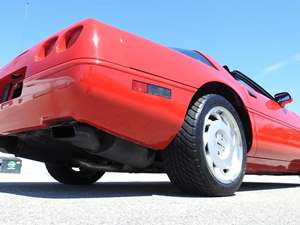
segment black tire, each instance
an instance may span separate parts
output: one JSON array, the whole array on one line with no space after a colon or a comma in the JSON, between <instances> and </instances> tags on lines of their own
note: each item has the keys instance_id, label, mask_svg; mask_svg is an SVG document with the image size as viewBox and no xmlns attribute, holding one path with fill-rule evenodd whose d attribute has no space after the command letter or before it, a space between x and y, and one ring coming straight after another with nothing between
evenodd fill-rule
<instances>
[{"instance_id":1,"label":"black tire","mask_svg":"<svg viewBox=\"0 0 300 225\"><path fill-rule=\"evenodd\" d=\"M46 167L50 175L56 180L61 183L69 185L87 185L95 183L98 180L103 176L105 172L97 171L93 171L82 168L78 168L80 169L78 171L73 169L72 167L63 165L51 164L45 163Z\"/></svg>"},{"instance_id":2,"label":"black tire","mask_svg":"<svg viewBox=\"0 0 300 225\"><path fill-rule=\"evenodd\" d=\"M189 109L185 119L181 130L165 152L165 163L166 171L172 183L176 185L181 190L189 194L194 194L204 196L212 196L216 197L233 195L240 187L245 173L246 161L246 155L247 149L245 136L242 123L234 107L223 97L219 95L211 94L199 98ZM205 158L206 151L203 143L204 121L206 114L208 114L211 109L218 106L224 107L231 113L237 124L240 131L240 135L242 144L240 146L242 152L241 173L237 172L237 178L233 181L229 183L220 182L212 173Z\"/></svg>"}]
</instances>

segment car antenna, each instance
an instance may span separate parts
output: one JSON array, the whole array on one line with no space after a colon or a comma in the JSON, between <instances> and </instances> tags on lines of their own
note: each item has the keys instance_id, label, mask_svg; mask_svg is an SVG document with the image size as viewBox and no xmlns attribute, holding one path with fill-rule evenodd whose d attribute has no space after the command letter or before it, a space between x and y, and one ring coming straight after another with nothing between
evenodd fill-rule
<instances>
[{"instance_id":1,"label":"car antenna","mask_svg":"<svg viewBox=\"0 0 300 225\"><path fill-rule=\"evenodd\" d=\"M21 36L21 50L24 50L25 41L26 27L29 16L29 11L30 1L26 0L25 2L24 11L23 24Z\"/></svg>"}]
</instances>

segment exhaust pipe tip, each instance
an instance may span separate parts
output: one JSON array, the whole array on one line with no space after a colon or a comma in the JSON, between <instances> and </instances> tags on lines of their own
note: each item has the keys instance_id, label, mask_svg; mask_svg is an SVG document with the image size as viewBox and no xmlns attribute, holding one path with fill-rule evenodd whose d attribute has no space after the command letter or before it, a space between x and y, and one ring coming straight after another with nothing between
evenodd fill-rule
<instances>
[{"instance_id":1,"label":"exhaust pipe tip","mask_svg":"<svg viewBox=\"0 0 300 225\"><path fill-rule=\"evenodd\" d=\"M56 126L51 128L51 136L54 138L70 138L75 136L75 130L73 125L63 125L61 126Z\"/></svg>"}]
</instances>

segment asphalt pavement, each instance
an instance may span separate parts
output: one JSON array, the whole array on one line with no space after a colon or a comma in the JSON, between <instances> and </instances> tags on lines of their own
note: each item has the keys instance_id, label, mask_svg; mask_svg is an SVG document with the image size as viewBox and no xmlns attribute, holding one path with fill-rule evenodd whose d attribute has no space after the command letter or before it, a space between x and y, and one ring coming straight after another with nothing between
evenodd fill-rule
<instances>
[{"instance_id":1,"label":"asphalt pavement","mask_svg":"<svg viewBox=\"0 0 300 225\"><path fill-rule=\"evenodd\" d=\"M242 225L256 224L285 225L289 224L296 225L300 224L300 179L296 176L281 177L261 176L246 176L242 188L235 196L223 198L208 198L188 196L184 194L171 185L166 175L142 174L133 174L107 173L99 182L94 185L82 187L66 186L56 183L47 173L43 164L26 160L25 159L21 175L14 175L0 174L0 225L21 224L29 225L66 224L79 225L91 224L124 225L133 225L137 224L146 225L172 224L177 225L184 224L188 225L211 224L225 225L230 224Z\"/></svg>"}]
</instances>

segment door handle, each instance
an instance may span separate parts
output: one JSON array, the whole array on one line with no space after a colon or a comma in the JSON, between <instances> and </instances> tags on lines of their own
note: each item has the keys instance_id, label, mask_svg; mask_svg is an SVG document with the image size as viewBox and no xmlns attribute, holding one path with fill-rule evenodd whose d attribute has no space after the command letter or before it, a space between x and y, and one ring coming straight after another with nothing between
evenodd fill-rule
<instances>
[{"instance_id":1,"label":"door handle","mask_svg":"<svg viewBox=\"0 0 300 225\"><path fill-rule=\"evenodd\" d=\"M251 97L256 98L257 98L257 95L252 91L248 90L248 93Z\"/></svg>"}]
</instances>

